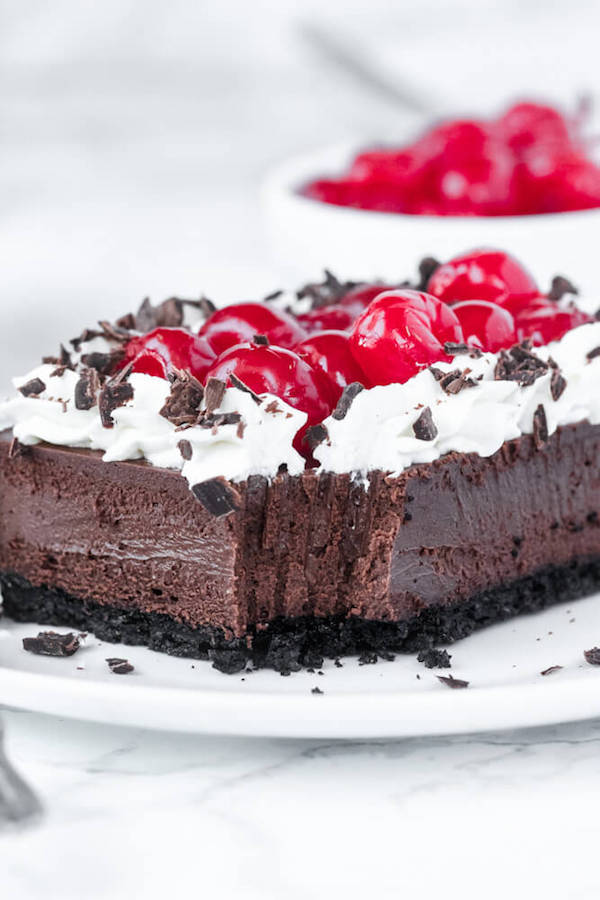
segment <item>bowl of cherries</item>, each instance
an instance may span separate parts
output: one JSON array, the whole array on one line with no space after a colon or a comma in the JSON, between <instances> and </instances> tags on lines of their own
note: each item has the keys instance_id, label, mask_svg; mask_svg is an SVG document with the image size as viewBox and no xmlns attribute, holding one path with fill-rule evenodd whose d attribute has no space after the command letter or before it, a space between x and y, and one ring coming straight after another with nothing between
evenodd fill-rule
<instances>
[{"instance_id":1,"label":"bowl of cherries","mask_svg":"<svg viewBox=\"0 0 600 900\"><path fill-rule=\"evenodd\" d=\"M524 348L545 345L561 338L566 332L595 319L574 302L575 287L564 277L555 277L548 292L542 292L531 274L512 255L500 250L479 249L457 255L442 264L429 257L421 263L418 280L413 283L375 282L340 282L329 273L323 283L305 285L288 308L283 308L276 296L270 301L237 303L212 311L196 332L172 327L160 327L131 339L126 346L124 363L129 371L168 379L174 370L187 370L204 385L211 377L258 394L270 393L307 414L306 423L296 436L295 447L311 462L311 430L335 410L346 387L358 383L366 388L393 383L403 383L434 363L449 360L467 347L477 351L497 353L525 341Z\"/></svg>"},{"instance_id":2,"label":"bowl of cherries","mask_svg":"<svg viewBox=\"0 0 600 900\"><path fill-rule=\"evenodd\" d=\"M432 126L400 146L365 148L356 145L328 148L284 163L265 181L264 193L268 230L275 257L289 275L321 270L325 265L351 274L370 274L388 278L427 249L434 257L448 258L467 246L501 246L528 259L532 271L544 281L552 275L554 258L558 258L586 290L594 287L595 245L600 227L600 167L593 157L593 142L586 137L588 117L585 107L570 116L547 104L520 101L491 119L452 119Z\"/></svg>"}]
</instances>

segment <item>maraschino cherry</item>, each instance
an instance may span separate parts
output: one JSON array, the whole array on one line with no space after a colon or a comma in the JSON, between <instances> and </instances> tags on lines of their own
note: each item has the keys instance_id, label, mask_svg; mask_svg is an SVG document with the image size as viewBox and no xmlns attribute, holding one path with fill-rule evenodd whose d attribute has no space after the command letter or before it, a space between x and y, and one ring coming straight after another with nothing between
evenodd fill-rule
<instances>
[{"instance_id":1,"label":"maraschino cherry","mask_svg":"<svg viewBox=\"0 0 600 900\"><path fill-rule=\"evenodd\" d=\"M450 359L444 348L446 342L463 343L463 333L459 320L450 307L431 295L413 290L387 291L377 297L367 308L356 322L350 336L350 348L356 360L372 384L384 384L406 381L420 370L435 362Z\"/></svg>"},{"instance_id":2,"label":"maraschino cherry","mask_svg":"<svg viewBox=\"0 0 600 900\"><path fill-rule=\"evenodd\" d=\"M349 344L349 335L342 331L329 330L315 334L296 346L295 352L313 368L322 370L330 379L337 389L339 397L346 386L353 382L359 382L368 387L366 377L351 352Z\"/></svg>"},{"instance_id":3,"label":"maraschino cherry","mask_svg":"<svg viewBox=\"0 0 600 900\"><path fill-rule=\"evenodd\" d=\"M148 333L130 340L125 348L125 363L133 362L132 371L166 378L170 367L189 371L203 383L207 371L216 359L216 355L204 338L180 328L157 328Z\"/></svg>"},{"instance_id":4,"label":"maraschino cherry","mask_svg":"<svg viewBox=\"0 0 600 900\"><path fill-rule=\"evenodd\" d=\"M478 249L460 255L441 265L434 271L427 285L427 291L450 305L463 300L484 300L503 305L509 298L513 300L530 300L539 295L539 289L534 279L524 267L510 254L492 249Z\"/></svg>"},{"instance_id":5,"label":"maraschino cherry","mask_svg":"<svg viewBox=\"0 0 600 900\"><path fill-rule=\"evenodd\" d=\"M199 334L205 337L215 354L219 355L232 346L247 341L251 341L255 335L260 334L266 336L272 344L286 348L292 347L307 336L306 332L295 318L282 311L277 310L263 303L248 302L231 305L215 311L201 328Z\"/></svg>"},{"instance_id":6,"label":"maraschino cherry","mask_svg":"<svg viewBox=\"0 0 600 900\"><path fill-rule=\"evenodd\" d=\"M279 397L291 406L308 414L306 424L296 435L294 445L299 452L308 455L308 450L302 439L308 427L318 423L327 417L336 404L338 392L327 375L321 369L314 369L296 353L285 348L242 343L227 350L218 358L206 377L214 377L227 382L231 374L236 375L245 385L257 394L269 393Z\"/></svg>"},{"instance_id":7,"label":"maraschino cherry","mask_svg":"<svg viewBox=\"0 0 600 900\"><path fill-rule=\"evenodd\" d=\"M367 283L357 285L348 291L337 303L314 309L297 316L298 321L309 335L325 330L348 331L362 312L375 297L391 287L383 284L376 284Z\"/></svg>"},{"instance_id":8,"label":"maraschino cherry","mask_svg":"<svg viewBox=\"0 0 600 900\"><path fill-rule=\"evenodd\" d=\"M502 349L509 348L517 342L517 337L514 318L508 310L488 301L469 300L460 302L452 305L452 310L459 320L462 327L465 342L470 346L489 352L495 353Z\"/></svg>"},{"instance_id":9,"label":"maraschino cherry","mask_svg":"<svg viewBox=\"0 0 600 900\"><path fill-rule=\"evenodd\" d=\"M590 316L575 306L563 307L545 298L540 297L530 304L516 307L513 311L517 336L517 340L531 339L534 345L540 346L562 338L569 330L594 320Z\"/></svg>"}]
</instances>

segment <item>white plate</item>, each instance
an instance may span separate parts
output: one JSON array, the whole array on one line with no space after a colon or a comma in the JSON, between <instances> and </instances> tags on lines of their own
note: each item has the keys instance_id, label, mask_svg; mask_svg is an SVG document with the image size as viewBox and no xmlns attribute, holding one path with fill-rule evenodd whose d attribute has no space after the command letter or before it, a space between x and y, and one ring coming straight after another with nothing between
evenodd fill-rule
<instances>
[{"instance_id":1,"label":"white plate","mask_svg":"<svg viewBox=\"0 0 600 900\"><path fill-rule=\"evenodd\" d=\"M0 703L58 715L111 723L191 732L286 737L365 738L452 733L548 724L600 716L600 668L588 665L582 651L600 643L600 595L491 627L451 647L452 670L428 670L412 655L398 656L395 661L359 666L355 659L344 659L342 669L327 661L322 674L303 672L284 677L267 670L228 676L215 671L206 662L173 658L141 648L101 643L90 634L81 650L72 657L57 659L32 655L22 650L22 637L38 633L38 625L19 625L0 619ZM120 676L109 672L105 657L123 656L136 665L134 674ZM450 673L471 683L467 689L448 689L435 676ZM556 664L564 668L543 677L540 672ZM311 693L317 685L324 694Z\"/></svg>"}]
</instances>

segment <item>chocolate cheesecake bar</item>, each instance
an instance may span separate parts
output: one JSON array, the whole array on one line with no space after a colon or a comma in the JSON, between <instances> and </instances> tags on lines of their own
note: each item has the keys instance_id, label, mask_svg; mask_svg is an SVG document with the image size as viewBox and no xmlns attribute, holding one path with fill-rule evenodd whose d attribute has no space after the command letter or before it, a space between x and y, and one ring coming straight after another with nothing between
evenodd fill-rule
<instances>
[{"instance_id":1,"label":"chocolate cheesecake bar","mask_svg":"<svg viewBox=\"0 0 600 900\"><path fill-rule=\"evenodd\" d=\"M286 313L282 297L244 313L245 303L216 312L207 302L170 301L86 333L16 383L18 395L0 407L0 422L13 426L0 435L0 574L5 614L17 620L57 624L92 631L103 640L144 645L176 655L207 659L224 672L237 672L250 663L287 673L347 654L382 655L450 643L490 623L590 593L600 587L600 326L570 300L543 298L564 333L548 342L514 333L507 348L489 352L490 330L457 327L451 305L426 293L431 335L445 328L439 352L402 380L385 380L378 372L391 361L370 365L353 340L377 310L423 309L415 290L333 283L329 275L324 285L303 290ZM323 319L351 311L351 331L322 329ZM322 334L347 335L319 342L307 335L310 322L319 319ZM404 368L415 363L414 342L399 361ZM248 318L258 338L242 333Z\"/></svg>"}]
</instances>

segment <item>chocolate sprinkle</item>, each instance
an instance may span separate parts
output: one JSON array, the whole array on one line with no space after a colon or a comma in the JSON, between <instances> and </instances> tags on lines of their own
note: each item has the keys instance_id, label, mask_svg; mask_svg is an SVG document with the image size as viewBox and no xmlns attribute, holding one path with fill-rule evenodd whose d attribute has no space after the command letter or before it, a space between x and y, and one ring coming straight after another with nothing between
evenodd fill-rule
<instances>
[{"instance_id":1,"label":"chocolate sprinkle","mask_svg":"<svg viewBox=\"0 0 600 900\"><path fill-rule=\"evenodd\" d=\"M132 385L128 382L124 381L113 380L105 385L100 392L98 403L101 420L104 427L111 428L115 425L112 417L112 412L132 399L134 394Z\"/></svg>"},{"instance_id":2,"label":"chocolate sprinkle","mask_svg":"<svg viewBox=\"0 0 600 900\"><path fill-rule=\"evenodd\" d=\"M444 352L448 355L452 356L461 354L470 353L476 348L470 348L466 343L462 342L444 342Z\"/></svg>"},{"instance_id":3,"label":"chocolate sprinkle","mask_svg":"<svg viewBox=\"0 0 600 900\"><path fill-rule=\"evenodd\" d=\"M91 368L84 368L75 387L74 396L76 409L81 410L88 410L96 405L98 393L100 389L100 378L97 371Z\"/></svg>"},{"instance_id":4,"label":"chocolate sprinkle","mask_svg":"<svg viewBox=\"0 0 600 900\"><path fill-rule=\"evenodd\" d=\"M419 416L413 424L413 430L416 438L425 441L431 441L437 436L438 430L433 420L431 409L427 406L422 411Z\"/></svg>"},{"instance_id":5,"label":"chocolate sprinkle","mask_svg":"<svg viewBox=\"0 0 600 900\"><path fill-rule=\"evenodd\" d=\"M517 381L523 387L532 385L536 380L547 372L549 367L547 363L531 351L531 341L524 341L511 347L508 351L502 350L497 362L494 373L495 380Z\"/></svg>"},{"instance_id":6,"label":"chocolate sprinkle","mask_svg":"<svg viewBox=\"0 0 600 900\"><path fill-rule=\"evenodd\" d=\"M533 418L533 436L535 447L539 450L547 443L549 435L548 434L547 420L545 410L543 404L539 404L534 413Z\"/></svg>"},{"instance_id":7,"label":"chocolate sprinkle","mask_svg":"<svg viewBox=\"0 0 600 900\"><path fill-rule=\"evenodd\" d=\"M416 286L416 290L421 291L426 291L430 279L434 273L440 266L440 262L435 258L430 256L422 259L418 266L419 280Z\"/></svg>"},{"instance_id":8,"label":"chocolate sprinkle","mask_svg":"<svg viewBox=\"0 0 600 900\"><path fill-rule=\"evenodd\" d=\"M364 390L364 386L359 382L352 382L344 388L343 392L332 414L332 417L337 420L343 420L347 414L356 396Z\"/></svg>"},{"instance_id":9,"label":"chocolate sprinkle","mask_svg":"<svg viewBox=\"0 0 600 900\"><path fill-rule=\"evenodd\" d=\"M46 387L45 383L41 379L36 377L27 382L17 389L24 397L38 396L45 391Z\"/></svg>"},{"instance_id":10,"label":"chocolate sprinkle","mask_svg":"<svg viewBox=\"0 0 600 900\"><path fill-rule=\"evenodd\" d=\"M548 293L548 299L555 301L561 300L564 295L569 294L577 295L579 293L578 289L574 286L570 280L563 276L558 275L552 279L550 291Z\"/></svg>"},{"instance_id":11,"label":"chocolate sprinkle","mask_svg":"<svg viewBox=\"0 0 600 900\"><path fill-rule=\"evenodd\" d=\"M451 675L446 676L442 676L438 675L437 678L440 682L453 689L460 689L469 687L470 682L460 679L455 678Z\"/></svg>"},{"instance_id":12,"label":"chocolate sprinkle","mask_svg":"<svg viewBox=\"0 0 600 900\"><path fill-rule=\"evenodd\" d=\"M192 457L192 446L189 440L183 439L178 442L178 448L180 451L182 457L185 461L189 461Z\"/></svg>"},{"instance_id":13,"label":"chocolate sprinkle","mask_svg":"<svg viewBox=\"0 0 600 900\"><path fill-rule=\"evenodd\" d=\"M560 665L552 665L546 669L541 671L539 675L546 676L562 669L564 667Z\"/></svg>"},{"instance_id":14,"label":"chocolate sprinkle","mask_svg":"<svg viewBox=\"0 0 600 900\"><path fill-rule=\"evenodd\" d=\"M269 340L267 336L263 334L255 334L253 337L253 343L258 346L269 346L270 344Z\"/></svg>"},{"instance_id":15,"label":"chocolate sprinkle","mask_svg":"<svg viewBox=\"0 0 600 900\"><path fill-rule=\"evenodd\" d=\"M417 657L417 661L423 663L426 668L451 668L451 655L444 649L430 648L420 652Z\"/></svg>"},{"instance_id":16,"label":"chocolate sprinkle","mask_svg":"<svg viewBox=\"0 0 600 900\"><path fill-rule=\"evenodd\" d=\"M128 674L134 671L134 667L127 659L117 658L107 658L106 661L112 673L121 675L124 674Z\"/></svg>"},{"instance_id":17,"label":"chocolate sprinkle","mask_svg":"<svg viewBox=\"0 0 600 900\"><path fill-rule=\"evenodd\" d=\"M39 655L58 657L65 657L72 656L80 647L80 640L78 636L71 632L67 634L61 634L51 631L37 633L37 637L29 637L23 638L23 648L27 651Z\"/></svg>"},{"instance_id":18,"label":"chocolate sprinkle","mask_svg":"<svg viewBox=\"0 0 600 900\"><path fill-rule=\"evenodd\" d=\"M317 686L316 686L311 689L311 693L315 695L323 695L324 693L322 689L321 689Z\"/></svg>"},{"instance_id":19,"label":"chocolate sprinkle","mask_svg":"<svg viewBox=\"0 0 600 900\"><path fill-rule=\"evenodd\" d=\"M221 405L226 389L226 383L218 378L210 377L207 381L204 390L204 401L206 413L210 416Z\"/></svg>"},{"instance_id":20,"label":"chocolate sprinkle","mask_svg":"<svg viewBox=\"0 0 600 900\"><path fill-rule=\"evenodd\" d=\"M261 398L253 391L242 382L234 373L229 373L229 380L234 387L246 393L248 393L257 404L261 404Z\"/></svg>"},{"instance_id":21,"label":"chocolate sprinkle","mask_svg":"<svg viewBox=\"0 0 600 900\"><path fill-rule=\"evenodd\" d=\"M240 509L241 503L241 498L237 490L221 476L193 485L191 489L194 495L209 513L217 517L225 516Z\"/></svg>"},{"instance_id":22,"label":"chocolate sprinkle","mask_svg":"<svg viewBox=\"0 0 600 900\"><path fill-rule=\"evenodd\" d=\"M285 293L281 288L270 293L263 298L263 302L271 302L281 297Z\"/></svg>"},{"instance_id":23,"label":"chocolate sprinkle","mask_svg":"<svg viewBox=\"0 0 600 900\"><path fill-rule=\"evenodd\" d=\"M175 369L169 395L159 414L176 426L195 424L198 419L204 396L204 391L199 381L189 372Z\"/></svg>"},{"instance_id":24,"label":"chocolate sprinkle","mask_svg":"<svg viewBox=\"0 0 600 900\"><path fill-rule=\"evenodd\" d=\"M554 369L552 373L550 387L551 395L553 400L557 401L563 393L567 385L567 381L558 369Z\"/></svg>"},{"instance_id":25,"label":"chocolate sprinkle","mask_svg":"<svg viewBox=\"0 0 600 900\"><path fill-rule=\"evenodd\" d=\"M227 412L229 413L224 413L201 416L198 420L198 425L204 428L214 428L226 425L238 425L241 421L242 418L240 413L234 412Z\"/></svg>"},{"instance_id":26,"label":"chocolate sprinkle","mask_svg":"<svg viewBox=\"0 0 600 900\"><path fill-rule=\"evenodd\" d=\"M430 366L429 370L446 394L451 395L457 394L465 388L477 386L477 382L469 377L470 369L466 369L463 371L456 369L449 372L445 372L434 366Z\"/></svg>"},{"instance_id":27,"label":"chocolate sprinkle","mask_svg":"<svg viewBox=\"0 0 600 900\"><path fill-rule=\"evenodd\" d=\"M329 438L328 432L326 427L321 423L320 423L308 428L303 438L303 442L307 444L311 451L312 451L319 445Z\"/></svg>"},{"instance_id":28,"label":"chocolate sprinkle","mask_svg":"<svg viewBox=\"0 0 600 900\"><path fill-rule=\"evenodd\" d=\"M107 352L93 352L86 354L82 354L81 361L85 366L95 369L100 375L110 375L114 370L116 364L122 360L124 355L124 349L120 348Z\"/></svg>"},{"instance_id":29,"label":"chocolate sprinkle","mask_svg":"<svg viewBox=\"0 0 600 900\"><path fill-rule=\"evenodd\" d=\"M600 346L598 346L587 353L586 357L587 361L590 361L599 356L600 356Z\"/></svg>"},{"instance_id":30,"label":"chocolate sprinkle","mask_svg":"<svg viewBox=\"0 0 600 900\"><path fill-rule=\"evenodd\" d=\"M585 650L583 654L586 661L591 665L596 665L600 666L600 647L595 647L588 650Z\"/></svg>"}]
</instances>

